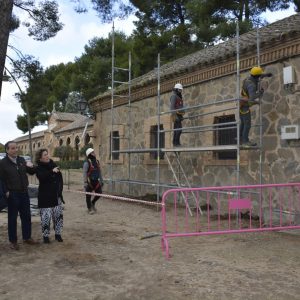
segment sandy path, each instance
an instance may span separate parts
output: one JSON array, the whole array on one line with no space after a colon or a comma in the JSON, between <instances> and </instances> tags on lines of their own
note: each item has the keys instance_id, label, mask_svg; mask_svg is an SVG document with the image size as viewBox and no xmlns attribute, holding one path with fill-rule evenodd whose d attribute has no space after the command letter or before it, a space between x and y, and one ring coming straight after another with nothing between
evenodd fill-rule
<instances>
[{"instance_id":1,"label":"sandy path","mask_svg":"<svg viewBox=\"0 0 300 300\"><path fill-rule=\"evenodd\" d=\"M170 244L173 257L167 262L163 256L160 247L160 237L141 240L140 237L153 232L160 232L160 213L151 207L102 199L98 206L98 213L94 215L87 215L84 201L81 195L65 193L66 207L65 211L64 244L53 241L49 246L41 243L39 217L33 217L33 237L40 241L38 246L21 245L20 251L10 251L7 245L7 214L0 213L0 299L131 299L173 299L300 299L300 235L284 233L247 234L207 237L184 238L171 240Z\"/></svg>"}]
</instances>

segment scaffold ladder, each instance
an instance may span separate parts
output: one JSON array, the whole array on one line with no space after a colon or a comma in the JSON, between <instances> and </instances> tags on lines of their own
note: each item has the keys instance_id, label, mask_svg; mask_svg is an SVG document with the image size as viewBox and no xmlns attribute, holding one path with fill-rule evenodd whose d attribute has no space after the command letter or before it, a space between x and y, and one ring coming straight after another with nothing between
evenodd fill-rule
<instances>
[{"instance_id":1,"label":"scaffold ladder","mask_svg":"<svg viewBox=\"0 0 300 300\"><path fill-rule=\"evenodd\" d=\"M180 153L178 151L174 150L174 162L178 168L178 172L176 172L175 167L170 159L169 154L165 151L165 156L174 178L177 185L177 186L182 188L183 186L186 187L191 188L190 182L189 181L183 168L179 157ZM186 205L187 205L190 214L192 217L192 212L189 203L189 199L186 199L187 201ZM197 206L197 199L195 194L191 192L192 197L196 204L196 208ZM180 192L184 200L185 196L183 192ZM199 211L201 215L203 214L201 209L199 205ZM184 181L184 186L182 183L183 179Z\"/></svg>"}]
</instances>

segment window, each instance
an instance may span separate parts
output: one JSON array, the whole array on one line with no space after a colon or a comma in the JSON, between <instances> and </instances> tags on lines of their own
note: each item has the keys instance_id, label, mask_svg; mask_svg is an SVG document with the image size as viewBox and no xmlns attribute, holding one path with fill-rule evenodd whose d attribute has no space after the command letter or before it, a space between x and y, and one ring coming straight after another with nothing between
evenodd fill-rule
<instances>
[{"instance_id":1,"label":"window","mask_svg":"<svg viewBox=\"0 0 300 300\"><path fill-rule=\"evenodd\" d=\"M154 125L150 127L150 148L158 148L158 125ZM165 146L165 132L161 132L163 133L160 133L159 142L159 148L164 148ZM150 158L153 159L157 159L157 151L155 150L151 152L150 153ZM164 154L161 150L159 153L159 157L160 159L164 159ZM160 130L164 130L163 126L164 125L160 124Z\"/></svg>"},{"instance_id":2,"label":"window","mask_svg":"<svg viewBox=\"0 0 300 300\"><path fill-rule=\"evenodd\" d=\"M78 160L79 158L79 148L80 140L79 136L76 136L74 141L75 151L75 160Z\"/></svg>"},{"instance_id":3,"label":"window","mask_svg":"<svg viewBox=\"0 0 300 300\"><path fill-rule=\"evenodd\" d=\"M75 145L74 145L76 150L79 150L80 139L79 136L76 136L75 141Z\"/></svg>"},{"instance_id":4,"label":"window","mask_svg":"<svg viewBox=\"0 0 300 300\"><path fill-rule=\"evenodd\" d=\"M214 122L214 124L221 124L218 126L216 126L216 130L214 132L214 144L217 145L234 145L236 144L236 140L237 134L236 124L225 124L235 122L235 115L228 115L226 116L221 116L215 117ZM235 159L237 158L237 155L236 150L224 150L220 151L216 151L214 155L215 155L215 158L220 160Z\"/></svg>"},{"instance_id":5,"label":"window","mask_svg":"<svg viewBox=\"0 0 300 300\"><path fill-rule=\"evenodd\" d=\"M89 134L86 134L85 136L85 140L84 141L86 147L90 142L90 138Z\"/></svg>"},{"instance_id":6,"label":"window","mask_svg":"<svg viewBox=\"0 0 300 300\"><path fill-rule=\"evenodd\" d=\"M70 137L68 137L66 143L68 145L70 145L71 142Z\"/></svg>"},{"instance_id":7,"label":"window","mask_svg":"<svg viewBox=\"0 0 300 300\"><path fill-rule=\"evenodd\" d=\"M62 146L63 145L63 141L62 137L59 141L59 146Z\"/></svg>"},{"instance_id":8,"label":"window","mask_svg":"<svg viewBox=\"0 0 300 300\"><path fill-rule=\"evenodd\" d=\"M111 157L111 152L112 154L112 160L119 160L120 153L112 152L113 151L119 151L120 149L120 136L119 131L113 131L112 134L110 132L110 159ZM112 142L111 139L111 135L112 137ZM112 150L111 148L112 146Z\"/></svg>"}]
</instances>

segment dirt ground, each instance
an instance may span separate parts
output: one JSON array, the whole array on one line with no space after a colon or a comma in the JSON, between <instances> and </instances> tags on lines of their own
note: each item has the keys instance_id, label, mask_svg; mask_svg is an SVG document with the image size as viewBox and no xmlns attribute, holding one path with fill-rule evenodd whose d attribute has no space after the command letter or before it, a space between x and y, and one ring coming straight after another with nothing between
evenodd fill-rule
<instances>
[{"instance_id":1,"label":"dirt ground","mask_svg":"<svg viewBox=\"0 0 300 300\"><path fill-rule=\"evenodd\" d=\"M142 299L167 300L186 299L300 299L300 233L256 233L220 236L179 238L170 241L171 260L166 260L161 251L159 236L145 239L140 238L152 233L160 233L161 229L160 213L154 207L104 199L97 203L98 213L91 216L87 214L83 195L65 192L65 201L63 243L55 242L52 237L50 245L42 244L39 215L32 217L33 227L33 237L40 242L37 246L22 245L19 226L20 251L9 250L7 239L7 213L0 213L0 299L98 299L112 299L127 300Z\"/></svg>"}]
</instances>

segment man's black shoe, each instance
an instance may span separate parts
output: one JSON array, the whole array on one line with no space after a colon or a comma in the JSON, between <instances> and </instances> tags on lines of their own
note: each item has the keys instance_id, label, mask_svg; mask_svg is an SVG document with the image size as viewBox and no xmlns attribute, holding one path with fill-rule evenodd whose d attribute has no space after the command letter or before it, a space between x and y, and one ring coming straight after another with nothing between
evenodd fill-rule
<instances>
[{"instance_id":1,"label":"man's black shoe","mask_svg":"<svg viewBox=\"0 0 300 300\"><path fill-rule=\"evenodd\" d=\"M24 240L23 241L24 244L31 245L36 245L39 243L37 242L31 238L30 239Z\"/></svg>"},{"instance_id":2,"label":"man's black shoe","mask_svg":"<svg viewBox=\"0 0 300 300\"><path fill-rule=\"evenodd\" d=\"M9 246L10 246L10 249L15 250L19 250L19 244L18 246L17 242L11 242Z\"/></svg>"}]
</instances>

